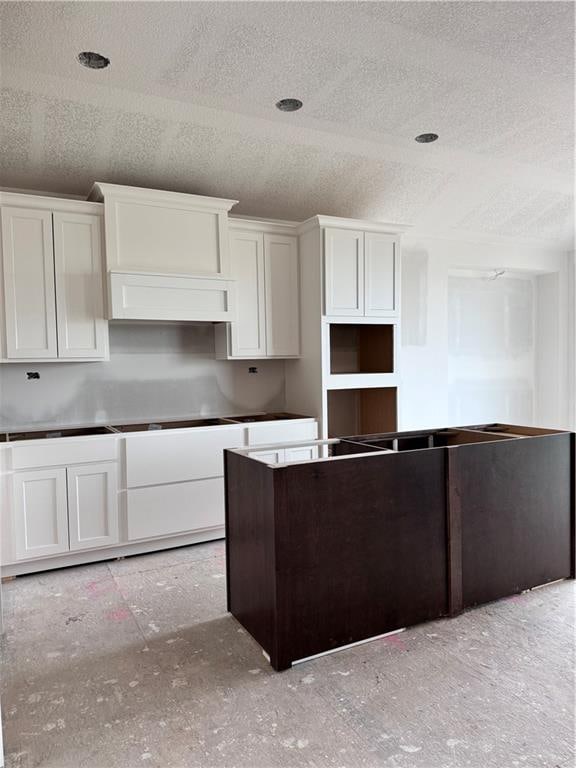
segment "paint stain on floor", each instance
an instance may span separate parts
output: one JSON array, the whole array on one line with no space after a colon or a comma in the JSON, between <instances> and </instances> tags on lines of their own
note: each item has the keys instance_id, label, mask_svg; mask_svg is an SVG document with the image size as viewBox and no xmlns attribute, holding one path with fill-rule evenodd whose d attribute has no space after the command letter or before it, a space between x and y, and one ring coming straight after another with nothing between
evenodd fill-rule
<instances>
[{"instance_id":1,"label":"paint stain on floor","mask_svg":"<svg viewBox=\"0 0 576 768\"><path fill-rule=\"evenodd\" d=\"M23 577L3 585L6 634L2 644L2 700L8 768L279 768L516 768L571 768L574 764L574 582L564 582L469 612L451 621L440 621L411 628L397 638L386 638L275 673L263 658L261 649L226 611L222 541L159 553Z\"/></svg>"}]
</instances>

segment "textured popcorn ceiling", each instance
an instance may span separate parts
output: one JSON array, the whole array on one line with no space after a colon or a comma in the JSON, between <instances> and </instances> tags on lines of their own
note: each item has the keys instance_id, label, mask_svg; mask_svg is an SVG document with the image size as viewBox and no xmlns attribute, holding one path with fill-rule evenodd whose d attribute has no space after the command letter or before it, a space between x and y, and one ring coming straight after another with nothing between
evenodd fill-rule
<instances>
[{"instance_id":1,"label":"textured popcorn ceiling","mask_svg":"<svg viewBox=\"0 0 576 768\"><path fill-rule=\"evenodd\" d=\"M394 220L412 224L417 231L466 238L508 238L562 249L571 245L574 123L574 5L569 2L64 2L0 2L1 65L0 140L0 183L4 186L86 195L94 179L240 199L234 213L298 219L317 213ZM110 57L112 65L105 71L84 70L75 60L80 50L94 50ZM280 113L273 106L282 97L302 98L305 107L298 113ZM414 135L431 131L441 134L437 144L417 145Z\"/></svg>"}]
</instances>

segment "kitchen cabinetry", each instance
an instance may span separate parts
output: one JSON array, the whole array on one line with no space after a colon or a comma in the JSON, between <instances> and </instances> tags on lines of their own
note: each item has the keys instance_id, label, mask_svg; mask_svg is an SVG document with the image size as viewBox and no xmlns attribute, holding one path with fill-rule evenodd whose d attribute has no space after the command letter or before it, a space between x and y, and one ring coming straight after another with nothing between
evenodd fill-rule
<instances>
[{"instance_id":1,"label":"kitchen cabinetry","mask_svg":"<svg viewBox=\"0 0 576 768\"><path fill-rule=\"evenodd\" d=\"M69 537L70 551L110 545L118 542L118 525L117 480L116 465L109 463L71 467L67 468L68 512Z\"/></svg>"},{"instance_id":2,"label":"kitchen cabinetry","mask_svg":"<svg viewBox=\"0 0 576 768\"><path fill-rule=\"evenodd\" d=\"M277 464L291 462L309 461L318 458L318 446L296 446L291 448L287 447L286 448L272 449L251 452L248 454L250 458L254 458L269 464Z\"/></svg>"},{"instance_id":3,"label":"kitchen cabinetry","mask_svg":"<svg viewBox=\"0 0 576 768\"><path fill-rule=\"evenodd\" d=\"M109 276L110 300L110 319L123 319L164 321L215 322L229 320L235 317L233 285L231 281L213 279L112 272Z\"/></svg>"},{"instance_id":4,"label":"kitchen cabinetry","mask_svg":"<svg viewBox=\"0 0 576 768\"><path fill-rule=\"evenodd\" d=\"M114 463L102 463L15 472L13 476L13 525L15 536L15 558L21 560L59 554L81 549L97 547L117 543L119 539L116 467Z\"/></svg>"},{"instance_id":5,"label":"kitchen cabinetry","mask_svg":"<svg viewBox=\"0 0 576 768\"><path fill-rule=\"evenodd\" d=\"M226 278L229 274L227 213L237 201L216 198L110 184L96 183L89 198L104 202L106 227L106 264L108 271L135 272Z\"/></svg>"},{"instance_id":6,"label":"kitchen cabinetry","mask_svg":"<svg viewBox=\"0 0 576 768\"><path fill-rule=\"evenodd\" d=\"M299 271L297 238L290 234L255 229L253 223L250 229L232 229L230 238L231 248L231 275L235 282L237 313L235 321L226 326L218 326L216 330L216 354L219 359L248 359L274 357L297 357L300 351L299 294Z\"/></svg>"},{"instance_id":7,"label":"kitchen cabinetry","mask_svg":"<svg viewBox=\"0 0 576 768\"><path fill-rule=\"evenodd\" d=\"M456 615L463 610L551 582L576 576L574 556L575 505L574 433L498 424L422 431L359 436L330 441L328 454L317 461L274 465L248 449L226 451L228 609L262 647L275 670L287 669L293 662L426 621ZM292 448L287 445L266 446L270 455Z\"/></svg>"},{"instance_id":8,"label":"kitchen cabinetry","mask_svg":"<svg viewBox=\"0 0 576 768\"><path fill-rule=\"evenodd\" d=\"M397 241L394 236L385 233L333 228L326 228L324 234L324 273L325 301L324 314L328 316L373 317L386 317L395 316L398 311L398 284Z\"/></svg>"},{"instance_id":9,"label":"kitchen cabinetry","mask_svg":"<svg viewBox=\"0 0 576 768\"><path fill-rule=\"evenodd\" d=\"M69 550L68 533L68 520L66 478L66 468L55 468L14 473L13 489L14 495L14 516L15 554L17 559L23 559L63 553Z\"/></svg>"},{"instance_id":10,"label":"kitchen cabinetry","mask_svg":"<svg viewBox=\"0 0 576 768\"><path fill-rule=\"evenodd\" d=\"M4 362L23 360L53 361L64 360L102 360L108 357L108 334L105 316L102 275L101 226L100 208L92 204L39 198L30 201L31 196L3 193L1 211L4 308L0 322ZM58 204L63 210L54 210Z\"/></svg>"}]
</instances>

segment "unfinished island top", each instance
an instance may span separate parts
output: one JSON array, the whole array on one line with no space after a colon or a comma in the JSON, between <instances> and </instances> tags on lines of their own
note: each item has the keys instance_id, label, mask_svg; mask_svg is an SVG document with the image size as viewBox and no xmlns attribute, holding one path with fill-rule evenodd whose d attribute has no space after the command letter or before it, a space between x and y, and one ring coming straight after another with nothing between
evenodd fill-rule
<instances>
[{"instance_id":1,"label":"unfinished island top","mask_svg":"<svg viewBox=\"0 0 576 768\"><path fill-rule=\"evenodd\" d=\"M225 451L228 609L261 645L275 669L281 670L302 659L432 619L455 615L464 609L560 579L575 577L575 435L570 432L502 424L356 436L305 443L317 447L312 460L268 464L264 457L282 446L258 446L258 456L252 448Z\"/></svg>"}]
</instances>

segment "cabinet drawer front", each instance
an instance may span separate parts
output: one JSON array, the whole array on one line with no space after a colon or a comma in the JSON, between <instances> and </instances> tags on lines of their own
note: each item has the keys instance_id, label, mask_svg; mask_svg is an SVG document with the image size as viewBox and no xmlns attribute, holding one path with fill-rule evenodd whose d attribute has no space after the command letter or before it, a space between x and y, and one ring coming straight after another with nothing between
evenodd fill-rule
<instances>
[{"instance_id":1,"label":"cabinet drawer front","mask_svg":"<svg viewBox=\"0 0 576 768\"><path fill-rule=\"evenodd\" d=\"M65 438L44 440L25 446L12 446L12 465L14 469L23 469L35 467L71 465L92 462L116 461L117 457L117 438L113 435L100 438L82 441Z\"/></svg>"},{"instance_id":2,"label":"cabinet drawer front","mask_svg":"<svg viewBox=\"0 0 576 768\"><path fill-rule=\"evenodd\" d=\"M230 281L182 277L171 277L156 275L143 275L119 273L110 273L110 300L111 318L116 319L128 319L219 322L234 320L234 291Z\"/></svg>"},{"instance_id":3,"label":"cabinet drawer front","mask_svg":"<svg viewBox=\"0 0 576 768\"><path fill-rule=\"evenodd\" d=\"M127 495L128 539L131 541L146 538L171 535L216 527L224 526L224 478L214 478L205 480L128 490Z\"/></svg>"},{"instance_id":4,"label":"cabinet drawer front","mask_svg":"<svg viewBox=\"0 0 576 768\"><path fill-rule=\"evenodd\" d=\"M192 431L173 434L151 434L126 437L127 483L128 488L148 485L179 482L223 476L223 452L225 448L239 447L243 445L243 431L241 427L219 428L215 427L202 432Z\"/></svg>"},{"instance_id":5,"label":"cabinet drawer front","mask_svg":"<svg viewBox=\"0 0 576 768\"><path fill-rule=\"evenodd\" d=\"M313 421L308 422L288 423L274 423L253 425L248 428L248 445L270 445L275 443L288 442L293 442L299 440L312 440L317 438L317 423Z\"/></svg>"}]
</instances>

